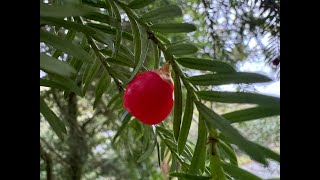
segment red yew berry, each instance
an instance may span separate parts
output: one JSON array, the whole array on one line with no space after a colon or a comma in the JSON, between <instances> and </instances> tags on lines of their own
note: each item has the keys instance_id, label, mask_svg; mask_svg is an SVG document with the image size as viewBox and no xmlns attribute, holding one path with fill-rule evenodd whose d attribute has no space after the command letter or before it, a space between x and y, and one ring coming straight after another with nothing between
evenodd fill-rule
<instances>
[{"instance_id":1,"label":"red yew berry","mask_svg":"<svg viewBox=\"0 0 320 180\"><path fill-rule=\"evenodd\" d=\"M143 123L151 125L160 123L169 115L172 109L173 105L173 94L174 88L171 77L169 69L169 64L166 64L165 66L159 69L151 71L145 71L135 76L135 77L127 86L124 94L123 103L127 111Z\"/></svg>"}]
</instances>

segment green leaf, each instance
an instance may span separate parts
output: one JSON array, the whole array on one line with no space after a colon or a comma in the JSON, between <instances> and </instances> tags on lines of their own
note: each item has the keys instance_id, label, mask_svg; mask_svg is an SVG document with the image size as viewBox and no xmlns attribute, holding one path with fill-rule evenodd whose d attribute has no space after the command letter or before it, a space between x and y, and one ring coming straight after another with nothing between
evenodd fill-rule
<instances>
[{"instance_id":1,"label":"green leaf","mask_svg":"<svg viewBox=\"0 0 320 180\"><path fill-rule=\"evenodd\" d=\"M134 67L134 66L133 62L131 62L127 60L126 59L119 56L115 58L108 58L105 60L109 63L121 65L121 66Z\"/></svg>"},{"instance_id":2,"label":"green leaf","mask_svg":"<svg viewBox=\"0 0 320 180\"><path fill-rule=\"evenodd\" d=\"M74 67L74 68L77 72L76 75L71 77L69 81L71 81L74 87L80 90L78 91L81 92L81 97L82 95L82 91L78 85L76 84L81 82L82 73L83 73L82 69L83 69L82 67L87 64L82 61L75 58L76 57L71 57L69 64ZM85 51L89 51L90 47L87 43L87 42L86 38L82 38L80 43L80 47L84 49ZM64 97L66 98L68 97L70 92L66 91L64 91ZM75 32L73 31L69 31L67 35L68 36L70 32ZM76 94L78 95L77 92Z\"/></svg>"},{"instance_id":3,"label":"green leaf","mask_svg":"<svg viewBox=\"0 0 320 180\"><path fill-rule=\"evenodd\" d=\"M141 53L142 43L141 41L140 32L137 22L136 23L135 19L128 15L128 17L130 21L133 37L134 43L134 61L135 65L137 65L141 58L140 59Z\"/></svg>"},{"instance_id":4,"label":"green leaf","mask_svg":"<svg viewBox=\"0 0 320 180\"><path fill-rule=\"evenodd\" d=\"M84 74L82 82L84 83L83 92L85 95L89 87L89 84L90 86L95 75L101 66L101 65L100 61L96 60L94 64L88 64L86 67L85 74Z\"/></svg>"},{"instance_id":5,"label":"green leaf","mask_svg":"<svg viewBox=\"0 0 320 180\"><path fill-rule=\"evenodd\" d=\"M212 91L198 91L197 94L199 98L208 101L218 102L227 103L237 103L254 104L258 104L259 106L274 107L279 107L280 105L280 98L276 97L253 93L243 92L232 92Z\"/></svg>"},{"instance_id":6,"label":"green leaf","mask_svg":"<svg viewBox=\"0 0 320 180\"><path fill-rule=\"evenodd\" d=\"M142 52L140 58L138 62L135 61L136 65L136 66L130 78L129 79L128 83L136 76L143 65L144 62L146 58L149 46L149 41L146 37L145 40L141 47Z\"/></svg>"},{"instance_id":7,"label":"green leaf","mask_svg":"<svg viewBox=\"0 0 320 180\"><path fill-rule=\"evenodd\" d=\"M143 130L139 130L136 132L139 132L139 136L143 137L142 138L142 148L147 149L149 146L150 148L151 141L152 143L151 136L155 135L152 132L152 126L147 125L142 123L139 122L141 121L138 121L142 129Z\"/></svg>"},{"instance_id":8,"label":"green leaf","mask_svg":"<svg viewBox=\"0 0 320 180\"><path fill-rule=\"evenodd\" d=\"M64 135L67 133L66 128L63 122L59 119L55 113L51 110L43 99L44 98L40 97L40 110L41 114L45 117L49 124L52 128L53 130L61 140L64 140Z\"/></svg>"},{"instance_id":9,"label":"green leaf","mask_svg":"<svg viewBox=\"0 0 320 180\"><path fill-rule=\"evenodd\" d=\"M242 136L235 128L233 128L229 122L221 116L217 114L212 110L207 107L199 101L195 101L195 103L200 114L202 115L209 130L213 129L217 129L221 131L223 135L227 137L229 141L236 145L245 152L252 158L257 161L263 164L267 163L265 154L259 150L259 148L255 146L249 141Z\"/></svg>"},{"instance_id":10,"label":"green leaf","mask_svg":"<svg viewBox=\"0 0 320 180\"><path fill-rule=\"evenodd\" d=\"M235 179L240 180L262 180L261 178L243 169L239 168L239 167L232 164L222 163L222 166L223 168L226 172L227 173Z\"/></svg>"},{"instance_id":11,"label":"green leaf","mask_svg":"<svg viewBox=\"0 0 320 180\"><path fill-rule=\"evenodd\" d=\"M180 172L171 172L170 175L171 177L175 177L191 180L200 180L211 179L211 176L206 176L194 175L186 173Z\"/></svg>"},{"instance_id":12,"label":"green leaf","mask_svg":"<svg viewBox=\"0 0 320 180\"><path fill-rule=\"evenodd\" d=\"M85 16L84 17L91 20L97 21L101 23L105 23L111 26L121 30L122 29L121 24L118 20L113 17L112 16L100 13L93 13L93 14Z\"/></svg>"},{"instance_id":13,"label":"green leaf","mask_svg":"<svg viewBox=\"0 0 320 180\"><path fill-rule=\"evenodd\" d=\"M82 0L82 3L95 7L102 8L106 8L107 5L105 1L101 1L89 0Z\"/></svg>"},{"instance_id":14,"label":"green leaf","mask_svg":"<svg viewBox=\"0 0 320 180\"><path fill-rule=\"evenodd\" d=\"M280 115L280 108L278 107L263 107L257 106L259 107L255 107L237 111L235 111L221 115L230 122L233 123L235 123L247 121L254 120L262 118L269 117L273 116Z\"/></svg>"},{"instance_id":15,"label":"green leaf","mask_svg":"<svg viewBox=\"0 0 320 180\"><path fill-rule=\"evenodd\" d=\"M180 157L177 153L177 148L175 143L171 140L166 138L160 133L158 133L160 138L161 138L162 141L160 142L164 142L164 143L168 148L170 151L172 156L176 157L176 158L180 163L182 165L182 169L190 168L189 167L189 163L188 165L185 161L185 159L189 159L187 160L191 161L191 157L189 157L193 155L188 155L187 153L183 153L181 159ZM158 127L160 126L157 126L156 130L158 131ZM172 136L173 138L173 133Z\"/></svg>"},{"instance_id":16,"label":"green leaf","mask_svg":"<svg viewBox=\"0 0 320 180\"><path fill-rule=\"evenodd\" d=\"M121 23L121 16L118 8L114 1L115 0L109 0L107 1L108 3L111 7L114 14L114 15L119 22Z\"/></svg>"},{"instance_id":17,"label":"green leaf","mask_svg":"<svg viewBox=\"0 0 320 180\"><path fill-rule=\"evenodd\" d=\"M115 54L114 57L117 57L118 52L120 48L122 37L122 31L118 30L116 34L116 40L115 44L114 53Z\"/></svg>"},{"instance_id":18,"label":"green leaf","mask_svg":"<svg viewBox=\"0 0 320 180\"><path fill-rule=\"evenodd\" d=\"M154 43L152 43L154 52L154 60L155 58L154 63L154 69L158 69L160 65L160 56L159 47Z\"/></svg>"},{"instance_id":19,"label":"green leaf","mask_svg":"<svg viewBox=\"0 0 320 180\"><path fill-rule=\"evenodd\" d=\"M88 22L87 24L86 22L86 25L96 29L98 29L107 34L117 35L116 34L116 28L102 24L100 24ZM122 33L122 37L125 39L130 40L128 41L133 41L133 37L132 34L131 34L127 32L123 31Z\"/></svg>"},{"instance_id":20,"label":"green leaf","mask_svg":"<svg viewBox=\"0 0 320 180\"><path fill-rule=\"evenodd\" d=\"M129 50L126 46L122 45L120 45L120 50L121 54L127 57L128 59L129 57L130 62L133 62L134 56L133 52L130 51L132 50Z\"/></svg>"},{"instance_id":21,"label":"green leaf","mask_svg":"<svg viewBox=\"0 0 320 180\"><path fill-rule=\"evenodd\" d=\"M260 148L258 149L263 153L269 158L278 162L280 162L280 155L277 153L271 150L256 143L252 142L249 142L253 144L251 145L258 147L256 148Z\"/></svg>"},{"instance_id":22,"label":"green leaf","mask_svg":"<svg viewBox=\"0 0 320 180\"><path fill-rule=\"evenodd\" d=\"M178 152L180 155L183 151L185 147L187 139L192 121L193 117L193 101L192 96L188 94L191 92L187 92L187 98L186 101L185 109L182 123L178 139Z\"/></svg>"},{"instance_id":23,"label":"green leaf","mask_svg":"<svg viewBox=\"0 0 320 180\"><path fill-rule=\"evenodd\" d=\"M170 40L165 37L164 35L157 33L154 35L165 44L168 45L172 44L171 43Z\"/></svg>"},{"instance_id":24,"label":"green leaf","mask_svg":"<svg viewBox=\"0 0 320 180\"><path fill-rule=\"evenodd\" d=\"M177 171L179 170L179 162L175 156L172 156L171 167L170 168L170 172Z\"/></svg>"},{"instance_id":25,"label":"green leaf","mask_svg":"<svg viewBox=\"0 0 320 180\"><path fill-rule=\"evenodd\" d=\"M159 126L157 126L157 130L170 139L174 139L173 133L171 131Z\"/></svg>"},{"instance_id":26,"label":"green leaf","mask_svg":"<svg viewBox=\"0 0 320 180\"><path fill-rule=\"evenodd\" d=\"M44 79L40 78L40 86L43 86L55 88L63 90L71 91L75 93L80 96L82 96L82 94L81 90L76 84L74 81L68 78L55 76L55 77L49 80L48 79Z\"/></svg>"},{"instance_id":27,"label":"green leaf","mask_svg":"<svg viewBox=\"0 0 320 180\"><path fill-rule=\"evenodd\" d=\"M227 154L230 161L230 163L235 164L233 165L238 165L238 160L235 152L231 145L230 145L225 142L221 140L220 139L218 146L222 148L225 153Z\"/></svg>"},{"instance_id":28,"label":"green leaf","mask_svg":"<svg viewBox=\"0 0 320 180\"><path fill-rule=\"evenodd\" d=\"M271 79L267 77L260 74L244 72L236 72L238 73L224 74L208 74L204 75L194 76L187 78L189 82L195 85L205 86L214 85L222 85L236 83L236 84L243 83L249 84L250 83L261 83L273 81Z\"/></svg>"},{"instance_id":29,"label":"green leaf","mask_svg":"<svg viewBox=\"0 0 320 180\"><path fill-rule=\"evenodd\" d=\"M53 17L60 18L76 16L80 16L90 14L96 11L95 9L89 6L79 5L69 5L71 4L61 6L49 5L42 3L40 3L40 16L43 17Z\"/></svg>"},{"instance_id":30,"label":"green leaf","mask_svg":"<svg viewBox=\"0 0 320 180\"><path fill-rule=\"evenodd\" d=\"M169 149L170 149L171 153L175 153L176 155L176 156L180 158L180 157L181 156L188 160L189 161L191 161L192 157L192 154L188 151L185 149L181 155L179 156L177 153L177 147L176 143L171 139L165 138L163 140Z\"/></svg>"},{"instance_id":31,"label":"green leaf","mask_svg":"<svg viewBox=\"0 0 320 180\"><path fill-rule=\"evenodd\" d=\"M213 71L211 72L227 73L236 72L234 68L230 65L224 62L213 60L206 59L192 58L180 58L176 59L176 61L183 66L189 68L198 70Z\"/></svg>"},{"instance_id":32,"label":"green leaf","mask_svg":"<svg viewBox=\"0 0 320 180\"><path fill-rule=\"evenodd\" d=\"M103 32L99 30L96 30L96 33L91 35L92 38L101 43L104 44L108 45L108 49L109 48L113 49L114 48L113 43L114 37L110 36L110 35Z\"/></svg>"},{"instance_id":33,"label":"green leaf","mask_svg":"<svg viewBox=\"0 0 320 180\"><path fill-rule=\"evenodd\" d=\"M67 89L72 92L73 92L78 95L82 97L83 95L81 88L75 83L77 82L71 79L72 78L68 78L61 76L52 74L48 74L50 75L50 80L55 82L57 84L61 84L62 86L62 83L64 87L66 87L65 91Z\"/></svg>"},{"instance_id":34,"label":"green leaf","mask_svg":"<svg viewBox=\"0 0 320 180\"><path fill-rule=\"evenodd\" d=\"M212 176L212 180L226 180L226 177L223 169L221 163L219 149L217 147L217 143L215 142L211 142L210 149L210 172Z\"/></svg>"},{"instance_id":35,"label":"green leaf","mask_svg":"<svg viewBox=\"0 0 320 180\"><path fill-rule=\"evenodd\" d=\"M50 72L53 73L63 76L68 77L76 73L76 70L71 66L67 63L51 57L45 54L41 53L40 54L40 69L46 72Z\"/></svg>"},{"instance_id":36,"label":"green leaf","mask_svg":"<svg viewBox=\"0 0 320 180\"><path fill-rule=\"evenodd\" d=\"M121 72L117 71L112 68L109 69L110 74L118 79L123 83L127 83L128 81L128 77L127 77L123 74Z\"/></svg>"},{"instance_id":37,"label":"green leaf","mask_svg":"<svg viewBox=\"0 0 320 180\"><path fill-rule=\"evenodd\" d=\"M189 151L190 151L191 155L192 154L194 153L194 149L195 145L193 142L194 141L188 140L187 141L185 148Z\"/></svg>"},{"instance_id":38,"label":"green leaf","mask_svg":"<svg viewBox=\"0 0 320 180\"><path fill-rule=\"evenodd\" d=\"M168 47L167 51L173 55L184 55L193 54L197 52L198 50L199 49L195 46L191 44L173 44L175 45L168 46Z\"/></svg>"},{"instance_id":39,"label":"green leaf","mask_svg":"<svg viewBox=\"0 0 320 180\"><path fill-rule=\"evenodd\" d=\"M87 80L92 67L92 64L84 64L82 68L83 69L85 70L83 71L82 76L81 83L85 84L86 80ZM95 62L96 64L96 61Z\"/></svg>"},{"instance_id":40,"label":"green leaf","mask_svg":"<svg viewBox=\"0 0 320 180\"><path fill-rule=\"evenodd\" d=\"M196 26L192 24L186 23L170 23L166 24L155 24L150 27L150 29L157 32L166 33L185 33L192 32L196 30Z\"/></svg>"},{"instance_id":41,"label":"green leaf","mask_svg":"<svg viewBox=\"0 0 320 180\"><path fill-rule=\"evenodd\" d=\"M101 98L103 94L111 83L111 79L107 71L105 69L102 74L96 87L95 96L95 100L93 106L94 110L98 104L99 103Z\"/></svg>"},{"instance_id":42,"label":"green leaf","mask_svg":"<svg viewBox=\"0 0 320 180\"><path fill-rule=\"evenodd\" d=\"M203 173L205 168L206 152L207 134L207 130L203 119L200 114L199 116L198 125L198 136L197 141L194 152L193 157L191 163L189 172L192 174L197 174L199 171L199 169L201 173Z\"/></svg>"},{"instance_id":43,"label":"green leaf","mask_svg":"<svg viewBox=\"0 0 320 180\"><path fill-rule=\"evenodd\" d=\"M74 45L72 42L65 39L60 38L43 30L40 30L40 40L47 44L51 45L57 49L59 49L71 55L80 60L82 60L86 62L92 62L92 60L93 58L84 50L78 46Z\"/></svg>"},{"instance_id":44,"label":"green leaf","mask_svg":"<svg viewBox=\"0 0 320 180\"><path fill-rule=\"evenodd\" d=\"M156 145L156 143L155 136L153 136L154 138L154 140L149 140L148 143L148 147L146 151L145 150L144 154L141 155L137 161L137 163L140 163L149 157L152 153ZM149 130L149 131L153 131L151 126L147 126ZM153 132L151 133L153 134Z\"/></svg>"},{"instance_id":45,"label":"green leaf","mask_svg":"<svg viewBox=\"0 0 320 180\"><path fill-rule=\"evenodd\" d=\"M112 144L114 144L119 135L121 135L121 134L123 131L127 126L132 116L133 115L129 114L126 110L125 113L121 116L124 117L120 119L122 119L122 123L120 127L115 135L112 140Z\"/></svg>"},{"instance_id":46,"label":"green leaf","mask_svg":"<svg viewBox=\"0 0 320 180\"><path fill-rule=\"evenodd\" d=\"M161 162L162 158L160 150L160 145L159 144L157 131L156 130L154 125L153 128L155 134L155 138L157 151L157 155L158 163L159 167L161 167Z\"/></svg>"},{"instance_id":47,"label":"green leaf","mask_svg":"<svg viewBox=\"0 0 320 180\"><path fill-rule=\"evenodd\" d=\"M107 11L108 15L112 15L114 12L112 8L112 4L111 6L110 1L106 0L101 2L105 3L104 7L102 8L105 8Z\"/></svg>"},{"instance_id":48,"label":"green leaf","mask_svg":"<svg viewBox=\"0 0 320 180\"><path fill-rule=\"evenodd\" d=\"M133 60L132 57L133 55L131 51L124 46L120 46L120 49L121 51L116 58L121 60L118 61L128 62L129 64L133 64ZM112 57L112 50L106 48L98 50L105 55L109 57ZM125 48L127 49L124 49Z\"/></svg>"},{"instance_id":49,"label":"green leaf","mask_svg":"<svg viewBox=\"0 0 320 180\"><path fill-rule=\"evenodd\" d=\"M182 94L181 83L180 79L178 75L173 72L174 76L174 111L173 126L173 130L175 139L178 140L179 135L180 131L181 122L182 112Z\"/></svg>"},{"instance_id":50,"label":"green leaf","mask_svg":"<svg viewBox=\"0 0 320 180\"><path fill-rule=\"evenodd\" d=\"M133 61L123 54L121 53L119 53L117 57L113 58L108 58L105 60L109 63L113 63L121 65L130 67L134 67ZM112 56L112 52L111 50L103 49L99 51L106 55L110 57Z\"/></svg>"},{"instance_id":51,"label":"green leaf","mask_svg":"<svg viewBox=\"0 0 320 180\"><path fill-rule=\"evenodd\" d=\"M69 30L65 36L65 38L63 39L69 40L71 42L73 41L76 35L76 31L70 30ZM56 49L52 56L54 58L58 59L59 55L60 57L62 53L63 53L60 49ZM72 57L71 60L73 59Z\"/></svg>"},{"instance_id":52,"label":"green leaf","mask_svg":"<svg viewBox=\"0 0 320 180\"><path fill-rule=\"evenodd\" d=\"M115 95L110 99L110 100L107 106L107 108L111 108L111 107L116 101L122 97L123 93L119 93Z\"/></svg>"},{"instance_id":53,"label":"green leaf","mask_svg":"<svg viewBox=\"0 0 320 180\"><path fill-rule=\"evenodd\" d=\"M80 24L81 23L70 22L72 21L66 21L62 19L49 17L41 17L40 19L43 23L55 26L60 26L68 29L71 30L84 33L84 34L91 35L96 33L96 30L88 26Z\"/></svg>"},{"instance_id":54,"label":"green leaf","mask_svg":"<svg viewBox=\"0 0 320 180\"><path fill-rule=\"evenodd\" d=\"M146 6L155 1L156 0L135 0L131 1L128 5L128 7L130 7L132 9L137 9L142 8Z\"/></svg>"},{"instance_id":55,"label":"green leaf","mask_svg":"<svg viewBox=\"0 0 320 180\"><path fill-rule=\"evenodd\" d=\"M116 35L115 47L114 50L113 57L117 57L117 56L120 46L122 38L122 28L120 25L120 27L118 30L117 28ZM113 0L110 0L108 1L111 6L116 18L120 24L121 25L121 16L119 10L117 6Z\"/></svg>"},{"instance_id":56,"label":"green leaf","mask_svg":"<svg viewBox=\"0 0 320 180\"><path fill-rule=\"evenodd\" d=\"M150 11L146 13L141 16L141 19L146 22L153 22L157 20L161 20L165 19L172 18L179 16L182 16L182 11L180 7L176 5L170 5L166 6L163 6L151 11Z\"/></svg>"},{"instance_id":57,"label":"green leaf","mask_svg":"<svg viewBox=\"0 0 320 180\"><path fill-rule=\"evenodd\" d=\"M165 155L166 146L164 142L162 141L160 141L160 150L161 148L160 155L160 160L162 161L164 159Z\"/></svg>"},{"instance_id":58,"label":"green leaf","mask_svg":"<svg viewBox=\"0 0 320 180\"><path fill-rule=\"evenodd\" d=\"M108 46L108 48L113 49L114 49L113 43L114 37L109 35L109 34L103 32L101 31L102 30L91 28L95 30L95 33L91 34L87 34L87 36L90 36L97 41L103 44L109 45ZM77 17L74 19L76 20L82 24L83 23L81 19Z\"/></svg>"},{"instance_id":59,"label":"green leaf","mask_svg":"<svg viewBox=\"0 0 320 180\"><path fill-rule=\"evenodd\" d=\"M40 78L40 86L49 87L55 88L63 90L69 90L69 88L67 86L66 87L64 83L57 82L52 80Z\"/></svg>"},{"instance_id":60,"label":"green leaf","mask_svg":"<svg viewBox=\"0 0 320 180\"><path fill-rule=\"evenodd\" d=\"M170 131L164 128L157 126L157 130L161 133L161 135L167 136L165 137L159 135L160 137L164 137L161 139L166 142L165 143L168 147L170 149L176 153L177 153L177 145L174 140L173 133ZM190 152L188 148L185 148L182 154L181 155L183 156L190 161L191 161L192 157L192 153Z\"/></svg>"},{"instance_id":61,"label":"green leaf","mask_svg":"<svg viewBox=\"0 0 320 180\"><path fill-rule=\"evenodd\" d=\"M118 98L116 100L113 107L112 106L111 111L115 111L120 109L123 108L123 103L122 105L123 99L123 93L122 96L121 96Z\"/></svg>"}]
</instances>

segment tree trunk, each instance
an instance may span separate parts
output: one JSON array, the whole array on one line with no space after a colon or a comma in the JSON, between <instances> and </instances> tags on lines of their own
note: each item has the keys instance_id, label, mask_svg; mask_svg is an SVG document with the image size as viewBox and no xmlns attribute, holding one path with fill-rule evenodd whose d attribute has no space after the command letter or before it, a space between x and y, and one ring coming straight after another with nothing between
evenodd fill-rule
<instances>
[{"instance_id":1,"label":"tree trunk","mask_svg":"<svg viewBox=\"0 0 320 180\"><path fill-rule=\"evenodd\" d=\"M68 100L68 113L67 120L69 128L68 137L68 141L69 151L67 159L70 166L67 171L68 176L70 180L79 180L81 179L84 163L86 162L88 153L88 149L87 144L84 133L80 127L80 126L77 120L78 111L77 98L75 94L71 93Z\"/></svg>"}]
</instances>

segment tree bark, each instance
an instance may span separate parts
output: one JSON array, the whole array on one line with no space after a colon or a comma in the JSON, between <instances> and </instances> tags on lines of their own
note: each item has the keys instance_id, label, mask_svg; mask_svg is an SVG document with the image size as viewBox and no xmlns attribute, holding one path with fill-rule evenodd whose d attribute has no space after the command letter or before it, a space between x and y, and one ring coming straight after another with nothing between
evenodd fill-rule
<instances>
[{"instance_id":1,"label":"tree bark","mask_svg":"<svg viewBox=\"0 0 320 180\"><path fill-rule=\"evenodd\" d=\"M87 143L85 138L85 134L81 128L77 119L78 113L78 109L77 98L75 94L71 93L68 100L68 113L67 120L69 128L68 139L69 152L68 155L67 160L70 166L67 171L70 180L80 180L81 178L84 165L87 159L88 151Z\"/></svg>"}]
</instances>

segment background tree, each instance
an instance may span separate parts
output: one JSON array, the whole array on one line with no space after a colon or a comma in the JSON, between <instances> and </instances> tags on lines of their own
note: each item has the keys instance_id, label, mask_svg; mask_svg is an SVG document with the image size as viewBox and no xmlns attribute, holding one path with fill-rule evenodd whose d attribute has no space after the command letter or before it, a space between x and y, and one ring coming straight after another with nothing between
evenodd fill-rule
<instances>
[{"instance_id":1,"label":"background tree","mask_svg":"<svg viewBox=\"0 0 320 180\"><path fill-rule=\"evenodd\" d=\"M261 179L255 175L239 168L239 154L246 154L252 159L262 164L268 164L268 158L279 162L280 155L266 147L269 143L255 140L251 134L256 128L250 131L244 122L261 119L264 124L273 124L269 117L279 117L279 98L244 91L240 92L229 92L217 91L218 85L235 84L242 86L246 84L271 82L270 78L259 74L237 71L235 67L236 62L263 56L269 62L281 57L278 50L279 28L279 1L169 1L137 0L129 1L107 0L85 0L79 1L55 0L40 2L40 68L47 74L40 79L40 86L48 88L40 93L40 122L41 126L40 143L40 174L42 178L53 179L103 179L107 177L117 179L165 179L171 177L178 177L184 179ZM175 104L171 114L164 122L154 126L145 125L126 112L122 105L122 96L127 84L137 73L158 68L167 62L171 64L175 88ZM267 46L259 42L265 34L271 40ZM253 48L248 47L248 43L254 38L258 44Z\"/></svg>"}]
</instances>

